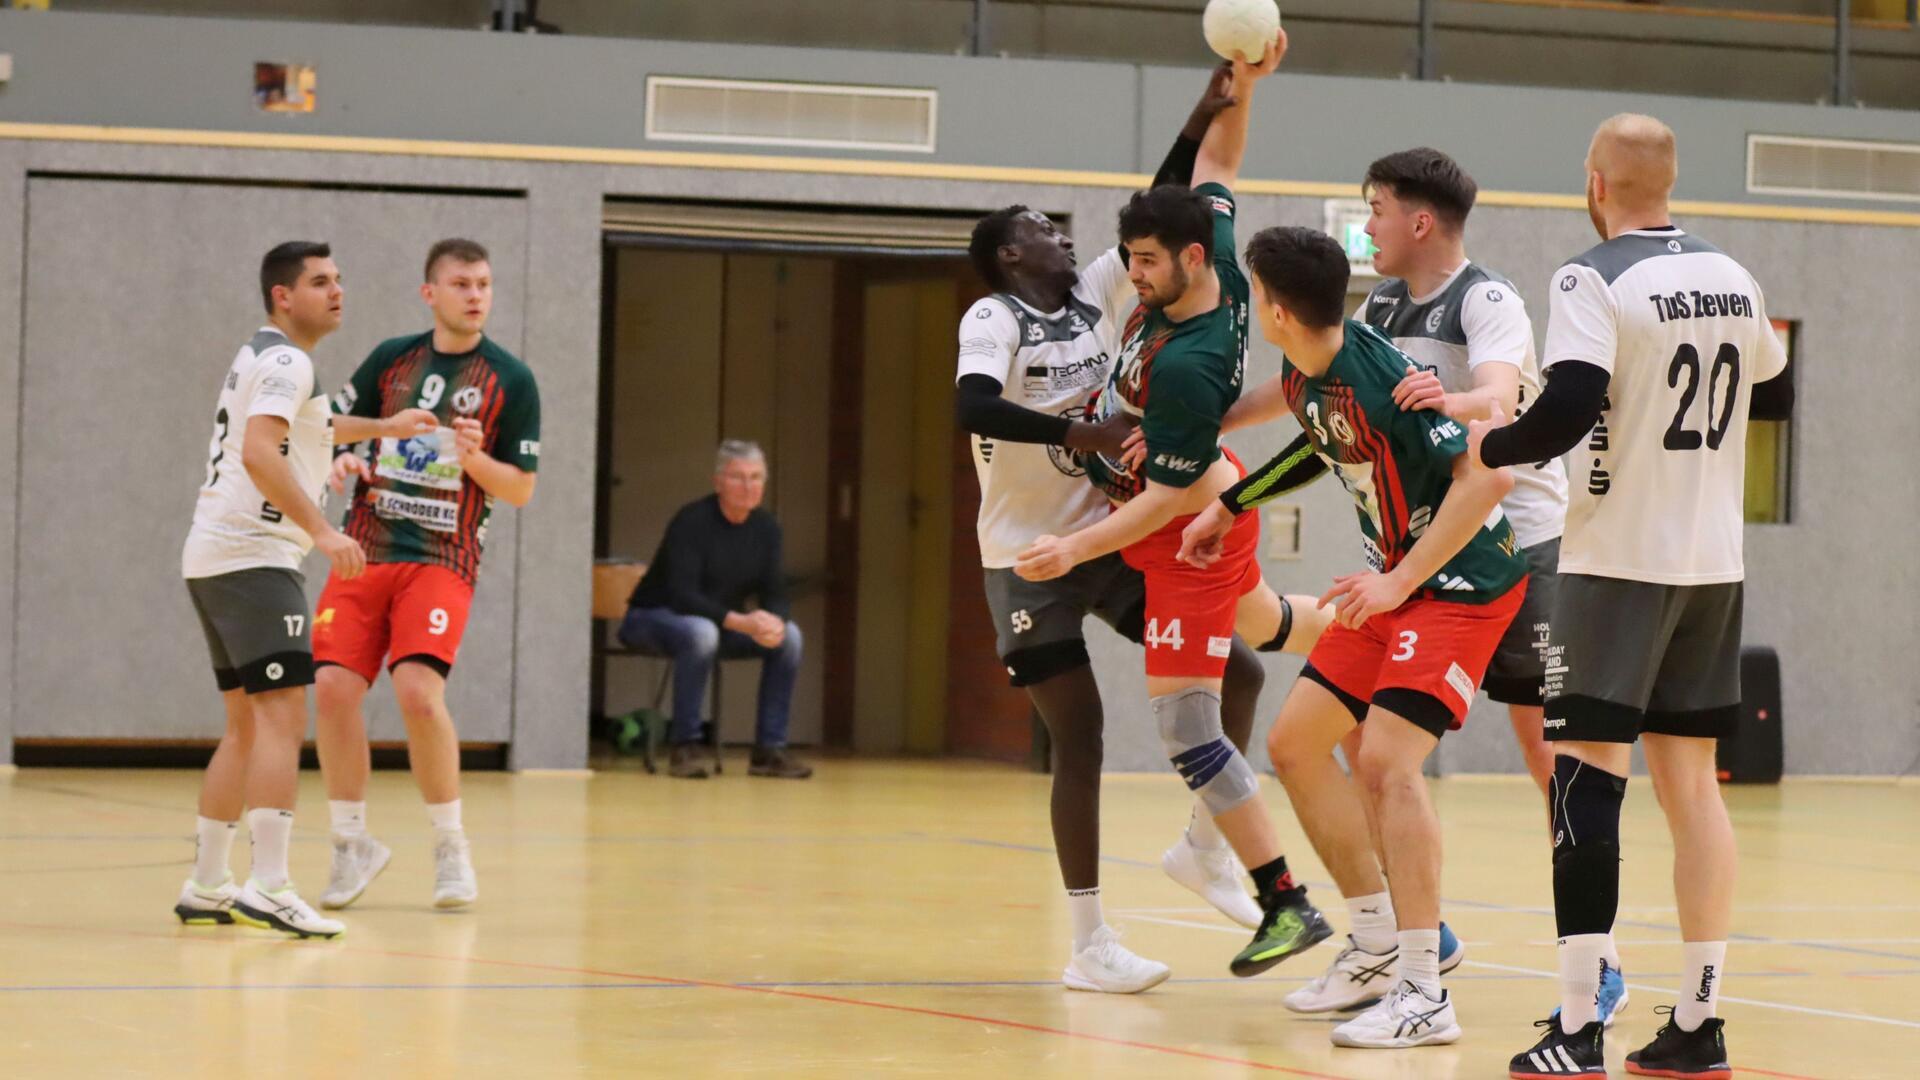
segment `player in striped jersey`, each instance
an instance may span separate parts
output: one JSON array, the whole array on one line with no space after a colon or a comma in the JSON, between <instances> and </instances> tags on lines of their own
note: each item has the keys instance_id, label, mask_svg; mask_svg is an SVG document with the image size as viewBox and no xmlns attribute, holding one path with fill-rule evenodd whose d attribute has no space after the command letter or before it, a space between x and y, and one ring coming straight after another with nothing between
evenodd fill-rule
<instances>
[{"instance_id":1,"label":"player in striped jersey","mask_svg":"<svg viewBox=\"0 0 1920 1080\"><path fill-rule=\"evenodd\" d=\"M435 831L435 907L471 904L478 892L461 817L458 738L444 695L466 624L494 499L525 507L534 492L539 454L540 400L531 370L483 333L493 298L490 259L484 247L468 239L439 241L428 253L421 295L435 316L433 331L385 341L362 364L334 404L343 417L380 418L414 407L432 413L442 425L425 436L383 439L367 448L368 458L346 453L335 460L336 484L353 472L360 480L344 529L368 549L368 573L355 580L330 579L319 601L314 631L320 755L332 817L335 859L322 905L334 909L351 904L386 865L391 851L366 832L364 797L371 767L361 702L386 663L408 732L410 760Z\"/></svg>"},{"instance_id":2,"label":"player in striped jersey","mask_svg":"<svg viewBox=\"0 0 1920 1080\"><path fill-rule=\"evenodd\" d=\"M1353 765L1370 809L1349 784L1287 785L1301 823L1348 897L1361 879L1390 894L1396 928L1397 978L1377 1005L1331 1031L1337 1046L1396 1048L1455 1042L1461 1034L1450 996L1441 984L1443 936L1439 921L1440 833L1420 769L1445 732L1460 726L1497 645L1525 597L1527 568L1499 502L1513 487L1508 472L1474 467L1461 425L1433 411L1402 411L1394 395L1411 361L1376 328L1342 318L1349 268L1339 244L1315 229L1275 228L1256 234L1247 250L1262 331L1286 355L1275 383L1318 454L1354 499L1370 570L1338 578L1325 598L1340 606L1336 624L1320 638L1276 721L1268 746L1283 779L1325 759L1362 722L1366 733ZM1233 522L1297 462L1286 452L1233 487L1186 528L1181 558L1208 565L1226 545ZM1378 825L1380 856L1367 841L1369 818Z\"/></svg>"}]
</instances>

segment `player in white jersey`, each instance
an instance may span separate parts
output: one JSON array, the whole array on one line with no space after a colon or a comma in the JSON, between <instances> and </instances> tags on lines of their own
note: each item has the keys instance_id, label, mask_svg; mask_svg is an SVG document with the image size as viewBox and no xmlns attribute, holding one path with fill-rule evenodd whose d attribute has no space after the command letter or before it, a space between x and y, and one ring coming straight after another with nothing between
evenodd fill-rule
<instances>
[{"instance_id":1,"label":"player in white jersey","mask_svg":"<svg viewBox=\"0 0 1920 1080\"><path fill-rule=\"evenodd\" d=\"M1699 1080L1730 1076L1722 1022L1714 1015L1723 976L1736 864L1735 842L1716 778L1716 742L1737 724L1743 576L1742 538L1746 424L1752 399L1791 400L1786 354L1767 317L1760 287L1740 263L1672 225L1668 203L1677 172L1673 132L1653 117L1621 114L1600 125L1586 161L1590 214L1604 242L1554 272L1545 356L1550 378L1541 400L1513 425L1470 424L1471 450L1490 466L1517 465L1572 451L1573 481L1549 659L1545 729L1555 748L1553 870L1561 984L1560 1010L1536 1045L1511 1059L1511 1077L1605 1075L1603 1031L1596 1000L1619 895L1619 819L1634 741L1641 741L1656 795L1673 835L1675 888L1683 945L1680 999L1652 1042L1626 1059L1630 1073Z\"/></svg>"},{"instance_id":2,"label":"player in white jersey","mask_svg":"<svg viewBox=\"0 0 1920 1080\"><path fill-rule=\"evenodd\" d=\"M956 409L959 426L971 433L981 496L978 530L988 603L996 628L997 647L1014 685L1026 688L1051 737L1053 766L1051 815L1056 851L1068 897L1074 938L1064 983L1082 991L1139 992L1167 978L1167 966L1133 955L1104 922L1099 895L1099 810L1103 709L1083 637L1082 620L1092 613L1137 644L1145 632L1143 577L1116 553L1091 562L1056 580L1029 583L1012 571L1019 554L1039 535L1069 535L1108 516L1108 501L1085 477L1082 454L1098 451L1117 458L1132 424L1122 415L1095 424L1081 420L1111 374L1121 328L1138 298L1118 249L1109 249L1082 271L1076 268L1072 242L1042 213L1014 205L984 217L975 228L970 254L992 294L973 305L960 322ZM1207 813L1195 813L1186 834L1162 856L1166 873L1248 928L1258 925L1262 914L1240 883L1243 872ZM1249 739L1264 671L1250 648L1236 637L1224 684L1224 727L1243 748ZM1211 116L1230 103L1231 71L1221 66L1155 180L1186 185ZM1288 627L1280 628L1275 647L1288 643Z\"/></svg>"},{"instance_id":3,"label":"player in white jersey","mask_svg":"<svg viewBox=\"0 0 1920 1080\"><path fill-rule=\"evenodd\" d=\"M187 924L247 924L306 937L335 938L345 925L319 916L292 888L287 862L301 746L307 727L306 687L314 682L309 615L299 566L316 544L342 576L357 574L365 564L361 546L326 523L320 504L332 457L334 429L326 396L318 391L309 351L340 324L343 296L339 273L326 244L291 242L274 247L261 262L260 281L269 320L239 351L222 382L205 481L182 553L182 572L207 641L226 713L226 730L209 765L200 794L195 867L179 896L174 913ZM253 855L248 882L236 887L227 862L242 808L246 808ZM369 437L378 428L418 424L419 416L383 422L357 421L348 438Z\"/></svg>"}]
</instances>

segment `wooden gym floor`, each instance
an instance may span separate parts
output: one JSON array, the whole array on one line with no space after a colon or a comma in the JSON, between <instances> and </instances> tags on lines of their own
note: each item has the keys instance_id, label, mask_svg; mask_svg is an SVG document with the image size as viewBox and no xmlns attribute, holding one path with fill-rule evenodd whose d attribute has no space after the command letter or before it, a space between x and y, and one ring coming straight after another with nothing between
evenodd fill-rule
<instances>
[{"instance_id":1,"label":"wooden gym floor","mask_svg":"<svg viewBox=\"0 0 1920 1080\"><path fill-rule=\"evenodd\" d=\"M21 770L0 777L0 1073L8 1077L199 1076L296 1077L807 1076L1480 1078L1498 1076L1553 1002L1550 891L1539 800L1523 779L1462 779L1434 784L1448 842L1447 915L1471 951L1450 981L1467 1035L1456 1047L1393 1052L1332 1049L1326 1020L1292 1016L1277 999L1332 958L1331 942L1253 981L1230 978L1225 963L1246 937L1161 875L1156 859L1186 818L1186 794L1171 776L1111 776L1106 789L1104 882L1108 915L1136 950L1174 966L1170 982L1137 998L1071 993L1058 984L1068 930L1048 834L1046 778L979 763L827 761L807 784L747 779L743 767L703 784L616 770L589 777L471 775L464 795L482 899L464 914L431 910L429 830L406 773L377 773L370 818L396 852L392 868L347 915L350 931L339 942L295 942L260 930L179 927L169 911L190 863L193 771ZM1920 1063L1920 784L1805 781L1728 792L1744 852L1741 903L1723 1007L1738 1075L1768 1077L1915 1077ZM1634 996L1608 1047L1613 1065L1654 1031L1653 1006L1674 1001L1678 957L1665 830L1644 779L1629 791L1620 945ZM295 878L310 899L323 887L328 856L317 776L306 775L294 850ZM1343 930L1346 915L1268 778L1296 870Z\"/></svg>"}]
</instances>

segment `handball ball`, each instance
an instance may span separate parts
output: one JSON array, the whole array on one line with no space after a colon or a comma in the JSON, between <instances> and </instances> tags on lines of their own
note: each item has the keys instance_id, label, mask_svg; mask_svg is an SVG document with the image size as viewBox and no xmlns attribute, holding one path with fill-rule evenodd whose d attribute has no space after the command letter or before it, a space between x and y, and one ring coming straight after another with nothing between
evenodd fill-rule
<instances>
[{"instance_id":1,"label":"handball ball","mask_svg":"<svg viewBox=\"0 0 1920 1080\"><path fill-rule=\"evenodd\" d=\"M1203 32L1208 45L1219 55L1227 60L1242 59L1250 63L1258 63L1273 40L1280 25L1280 13L1275 0L1209 0L1203 14Z\"/></svg>"}]
</instances>

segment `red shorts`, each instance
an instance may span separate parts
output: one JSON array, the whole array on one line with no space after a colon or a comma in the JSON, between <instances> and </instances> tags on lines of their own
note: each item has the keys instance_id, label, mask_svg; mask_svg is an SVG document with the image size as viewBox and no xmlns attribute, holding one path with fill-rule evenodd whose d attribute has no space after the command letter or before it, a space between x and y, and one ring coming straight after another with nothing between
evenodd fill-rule
<instances>
[{"instance_id":1,"label":"red shorts","mask_svg":"<svg viewBox=\"0 0 1920 1080\"><path fill-rule=\"evenodd\" d=\"M1393 611L1370 617L1357 631L1336 623L1328 627L1310 654L1305 676L1331 689L1358 719L1364 719L1369 703L1379 705L1438 735L1460 728L1496 648L1525 599L1527 582L1524 578L1498 599L1479 605L1421 598L1411 599Z\"/></svg>"},{"instance_id":2,"label":"red shorts","mask_svg":"<svg viewBox=\"0 0 1920 1080\"><path fill-rule=\"evenodd\" d=\"M472 586L450 569L435 564L403 563L369 563L362 574L348 581L330 575L317 604L313 627L313 648L315 665L334 664L355 672L372 684L389 654L395 664L408 659L423 659L446 675L455 662L469 614L473 593Z\"/></svg>"},{"instance_id":3,"label":"red shorts","mask_svg":"<svg viewBox=\"0 0 1920 1080\"><path fill-rule=\"evenodd\" d=\"M1145 672L1150 677L1222 678L1230 650L1239 599L1262 583L1262 574L1256 557L1260 530L1256 511L1241 513L1225 540L1223 558L1205 570L1177 560L1184 530L1196 515L1178 517L1154 533L1122 551L1124 560L1144 575L1146 591Z\"/></svg>"}]
</instances>

